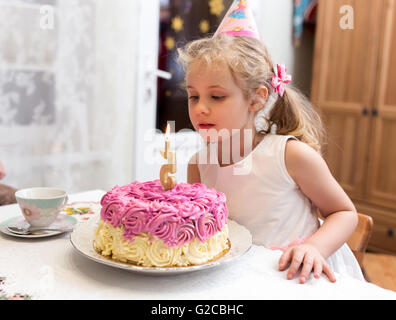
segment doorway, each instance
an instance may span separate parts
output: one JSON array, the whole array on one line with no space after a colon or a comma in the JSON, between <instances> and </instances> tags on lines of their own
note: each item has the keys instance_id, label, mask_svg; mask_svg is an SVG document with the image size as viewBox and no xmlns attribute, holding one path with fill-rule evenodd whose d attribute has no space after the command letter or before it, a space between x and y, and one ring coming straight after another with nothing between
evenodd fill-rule
<instances>
[{"instance_id":1,"label":"doorway","mask_svg":"<svg viewBox=\"0 0 396 320\"><path fill-rule=\"evenodd\" d=\"M178 182L187 182L187 164L189 159L201 146L202 141L198 133L194 131L188 115L188 101L186 92L182 85L184 78L184 73L181 67L177 63L177 49L190 41L214 34L233 0L140 0L141 7L139 19L140 29L144 31L144 36L141 36L138 45L138 79L135 118L133 166L135 179L139 181L147 181L159 178L159 171L165 160L159 156L164 144L164 133L168 121L175 121L174 131L171 135L172 146L177 152L177 171L175 175Z\"/></svg>"},{"instance_id":2,"label":"doorway","mask_svg":"<svg viewBox=\"0 0 396 320\"><path fill-rule=\"evenodd\" d=\"M159 43L158 66L160 70L165 70L173 75L170 80L158 78L157 99L157 111L156 128L164 132L166 127L167 121L175 121L175 131L177 132L183 129L189 129L194 130L188 115L188 101L186 92L182 85L184 80L184 73L180 65L177 64L177 48L181 47L190 41L213 35L221 22L226 12L234 0L210 0L206 1L198 0L160 0L160 9Z\"/></svg>"}]
</instances>

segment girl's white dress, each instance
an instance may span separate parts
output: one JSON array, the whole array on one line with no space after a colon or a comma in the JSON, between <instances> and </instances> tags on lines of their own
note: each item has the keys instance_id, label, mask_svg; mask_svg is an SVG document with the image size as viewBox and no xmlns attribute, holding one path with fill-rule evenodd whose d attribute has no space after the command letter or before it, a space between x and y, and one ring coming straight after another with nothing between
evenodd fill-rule
<instances>
[{"instance_id":1,"label":"girl's white dress","mask_svg":"<svg viewBox=\"0 0 396 320\"><path fill-rule=\"evenodd\" d=\"M303 193L288 173L285 164L285 148L287 140L296 138L294 137L269 134L244 158L235 164L220 168L217 157L217 143L210 144L207 148L203 148L195 157L199 170L202 183L225 194L227 198L227 205L229 212L229 217L250 230L254 244L264 246L268 248L284 248L307 237L316 231L320 226L315 207L312 203ZM364 280L360 267L352 252L348 246L345 244L326 260L333 271L342 274L347 274L360 280ZM207 158L207 162L202 161Z\"/></svg>"}]
</instances>

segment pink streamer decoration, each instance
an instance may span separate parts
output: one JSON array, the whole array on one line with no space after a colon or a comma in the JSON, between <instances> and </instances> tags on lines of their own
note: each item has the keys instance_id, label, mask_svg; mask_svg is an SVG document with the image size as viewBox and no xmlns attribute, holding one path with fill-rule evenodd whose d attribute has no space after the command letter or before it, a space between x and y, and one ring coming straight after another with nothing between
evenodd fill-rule
<instances>
[{"instance_id":1,"label":"pink streamer decoration","mask_svg":"<svg viewBox=\"0 0 396 320\"><path fill-rule=\"evenodd\" d=\"M285 90L284 84L286 84L290 83L292 79L291 75L286 74L286 68L284 64L279 65L278 63L277 65L277 71L278 75L277 76L275 75L272 79L271 84L275 90L274 91L279 93L280 97L283 97Z\"/></svg>"}]
</instances>

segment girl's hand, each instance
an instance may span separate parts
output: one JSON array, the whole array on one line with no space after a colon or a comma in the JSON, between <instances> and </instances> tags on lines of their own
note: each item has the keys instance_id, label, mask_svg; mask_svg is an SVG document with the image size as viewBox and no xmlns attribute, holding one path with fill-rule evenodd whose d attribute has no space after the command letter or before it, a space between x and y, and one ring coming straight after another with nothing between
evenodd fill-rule
<instances>
[{"instance_id":1,"label":"girl's hand","mask_svg":"<svg viewBox=\"0 0 396 320\"><path fill-rule=\"evenodd\" d=\"M320 253L314 246L307 244L300 244L302 245L295 246L288 249L284 252L279 261L279 270L281 271L285 270L290 262L290 266L287 273L287 279L292 280L302 265L302 269L299 278L299 283L305 283L309 276L312 270L315 278L318 279L323 272L325 273L331 282L335 282L336 280L335 276L323 257Z\"/></svg>"},{"instance_id":2,"label":"girl's hand","mask_svg":"<svg viewBox=\"0 0 396 320\"><path fill-rule=\"evenodd\" d=\"M3 165L1 161L0 162L0 179L2 179L5 175L6 173Z\"/></svg>"}]
</instances>

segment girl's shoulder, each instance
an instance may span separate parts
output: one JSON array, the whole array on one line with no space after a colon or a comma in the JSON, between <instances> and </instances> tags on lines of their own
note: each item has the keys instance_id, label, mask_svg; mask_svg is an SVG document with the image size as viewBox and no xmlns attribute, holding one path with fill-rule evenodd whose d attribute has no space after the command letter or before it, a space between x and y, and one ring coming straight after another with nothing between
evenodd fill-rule
<instances>
[{"instance_id":1,"label":"girl's shoulder","mask_svg":"<svg viewBox=\"0 0 396 320\"><path fill-rule=\"evenodd\" d=\"M327 172L328 170L327 164L320 154L309 145L296 139L287 139L285 146L285 151L284 155L286 168L289 174L296 183L300 177L310 175L314 172L318 173L323 172Z\"/></svg>"}]
</instances>

